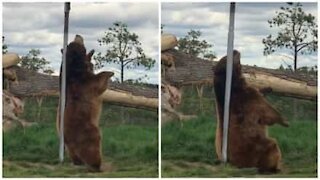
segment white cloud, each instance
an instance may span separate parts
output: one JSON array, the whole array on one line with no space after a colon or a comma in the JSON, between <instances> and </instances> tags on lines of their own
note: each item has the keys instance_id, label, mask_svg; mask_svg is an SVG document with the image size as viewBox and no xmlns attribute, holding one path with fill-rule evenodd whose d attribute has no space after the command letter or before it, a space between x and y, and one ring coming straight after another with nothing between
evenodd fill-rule
<instances>
[{"instance_id":1,"label":"white cloud","mask_svg":"<svg viewBox=\"0 0 320 180\"><path fill-rule=\"evenodd\" d=\"M7 33L8 38L10 38L10 41L15 42L21 46L32 46L36 47L43 46L49 46L57 44L62 43L62 39L60 38L63 36L55 33L51 33L46 30L34 30L32 31L28 31L23 33L19 32Z\"/></svg>"},{"instance_id":2,"label":"white cloud","mask_svg":"<svg viewBox=\"0 0 320 180\"><path fill-rule=\"evenodd\" d=\"M219 12L214 12L207 8L203 9L199 9L191 8L190 9L170 10L164 13L162 13L162 18L166 25L169 24L175 24L179 26L187 25L190 26L201 26L206 27L214 25L215 26L219 26L224 24L228 19L228 18L227 14Z\"/></svg>"}]
</instances>

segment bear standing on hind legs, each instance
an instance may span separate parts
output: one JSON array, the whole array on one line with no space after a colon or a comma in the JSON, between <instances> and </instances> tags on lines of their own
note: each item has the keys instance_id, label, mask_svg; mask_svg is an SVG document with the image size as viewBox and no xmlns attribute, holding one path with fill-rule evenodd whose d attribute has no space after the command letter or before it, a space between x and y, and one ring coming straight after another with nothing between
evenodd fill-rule
<instances>
[{"instance_id":1,"label":"bear standing on hind legs","mask_svg":"<svg viewBox=\"0 0 320 180\"><path fill-rule=\"evenodd\" d=\"M81 36L77 35L74 41L68 45L66 55L66 102L64 118L64 136L65 144L72 162L76 165L81 165L83 164L89 166L89 170L97 172L101 170L101 163L102 159L101 150L101 134L98 126L102 104L101 94L107 89L108 81L114 73L112 72L102 72L95 75L93 72L93 65L91 62L91 58L94 52L93 50L88 54L86 54L86 50ZM59 127L60 120L58 119L57 126Z\"/></svg>"},{"instance_id":2,"label":"bear standing on hind legs","mask_svg":"<svg viewBox=\"0 0 320 180\"><path fill-rule=\"evenodd\" d=\"M228 150L227 152L228 162L240 168L249 167L257 167L260 172L274 173L280 171L281 152L275 139L268 137L267 126L277 123L284 126L288 126L288 122L282 117L279 112L272 107L264 98L262 94L256 89L247 84L241 72L240 54L236 49L233 53L233 67L231 91L230 104L230 108L228 144ZM214 88L216 97L217 119L216 139L215 142L217 156L221 161L222 155L221 151L222 145L223 119L225 92L226 70L226 62L227 58L225 55L214 68Z\"/></svg>"}]
</instances>

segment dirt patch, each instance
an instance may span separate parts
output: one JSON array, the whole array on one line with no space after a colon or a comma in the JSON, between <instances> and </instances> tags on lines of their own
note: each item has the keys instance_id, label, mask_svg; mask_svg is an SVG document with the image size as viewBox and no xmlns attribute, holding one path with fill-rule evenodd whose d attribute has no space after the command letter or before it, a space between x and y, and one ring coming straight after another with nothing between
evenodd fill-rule
<instances>
[{"instance_id":1,"label":"dirt patch","mask_svg":"<svg viewBox=\"0 0 320 180\"><path fill-rule=\"evenodd\" d=\"M213 172L215 172L220 168L217 168L217 166L212 165L200 162L196 162L180 161L162 161L162 162L173 170L182 171L187 170L185 169L190 169L203 168Z\"/></svg>"}]
</instances>

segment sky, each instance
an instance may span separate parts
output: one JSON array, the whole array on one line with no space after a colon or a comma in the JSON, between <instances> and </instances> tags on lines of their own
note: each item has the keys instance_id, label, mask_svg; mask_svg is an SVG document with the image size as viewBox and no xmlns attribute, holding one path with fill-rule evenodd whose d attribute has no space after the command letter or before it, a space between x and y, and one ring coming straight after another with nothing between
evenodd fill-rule
<instances>
[{"instance_id":1,"label":"sky","mask_svg":"<svg viewBox=\"0 0 320 180\"><path fill-rule=\"evenodd\" d=\"M202 33L201 39L205 40L214 46L212 49L219 59L227 54L227 42L229 22L229 3L219 2L221 3L162 3L161 10L161 22L164 26L164 33L168 33L176 35L179 38L183 37L191 30L189 29L200 30ZM236 3L234 41L234 48L241 52L241 64L256 65L261 67L274 68L278 68L282 64L286 67L285 63L293 65L293 61L286 57L291 56L290 52L282 50L268 56L264 56L263 53L264 46L261 40L271 34L276 34L277 30L269 28L268 20L273 18L281 6L285 6L287 3ZM313 66L317 64L317 53L312 53L314 54L299 56L298 59L298 68L302 66ZM306 13L310 13L317 18L317 3L302 3L303 9Z\"/></svg>"},{"instance_id":2,"label":"sky","mask_svg":"<svg viewBox=\"0 0 320 180\"><path fill-rule=\"evenodd\" d=\"M119 3L115 2L107 3L90 3L80 2L78 3L71 3L71 8L69 22L69 43L73 40L76 34L80 34L84 37L84 41L87 51L93 49L97 52L105 52L104 48L100 46L97 40L103 37L105 31L116 21L121 21L127 24L129 31L137 34L144 50L146 55L156 60L155 66L151 69L147 71L141 67L134 69L126 70L124 79L137 79L142 77L146 74L148 78L143 79L143 82L158 84L158 79L159 55L158 51L159 41L159 27L158 6L158 2L146 3ZM48 60L56 75L58 75L61 61L61 54L60 50L63 44L64 7L63 3L3 3L3 36L5 36L5 42L8 46L8 51L16 53L21 56L27 54L30 49L41 49L41 56ZM116 64L107 64L102 70L109 70L115 72L115 77L120 78L120 66Z\"/></svg>"},{"instance_id":3,"label":"sky","mask_svg":"<svg viewBox=\"0 0 320 180\"><path fill-rule=\"evenodd\" d=\"M119 3L115 2L109 3L96 3L80 2L78 3L71 3L70 21L69 28L69 42L73 40L75 34L79 34L84 37L87 50L95 49L97 53L106 51L99 45L97 40L101 38L106 30L116 21L121 21L128 24L129 30L138 34L140 40L146 55L156 60L156 64L152 69L147 71L142 67L125 71L125 79L137 79L143 77L146 73L148 77L142 81L155 84L158 84L158 74L159 60L158 55L159 29L158 2L145 3L141 2L133 3ZM27 54L30 49L41 49L41 56L50 61L52 67L57 76L61 61L61 55L60 50L63 44L63 15L64 10L63 3L3 3L3 33L9 52L17 53L21 56ZM164 32L174 34L179 38L185 36L190 29L199 30L202 32L202 38L214 45L212 49L216 54L218 59L225 55L227 50L227 41L229 14L229 3L219 2L221 3L182 3L184 2L175 3L163 2L161 5L161 24L165 25ZM262 39L268 35L276 33L276 29L270 29L267 21L273 17L280 6L287 5L283 3L236 3L234 48L240 51L242 57L241 64L256 65L262 67L273 68L277 68L285 62L292 65L292 61L285 56L291 55L286 51L280 51L272 55L266 56L263 55L263 48ZM305 66L313 66L317 64L317 52L310 55L299 56L298 67ZM303 9L317 17L317 3L303 3ZM109 70L115 72L115 77L120 79L120 66L115 64L108 64L101 70Z\"/></svg>"}]
</instances>

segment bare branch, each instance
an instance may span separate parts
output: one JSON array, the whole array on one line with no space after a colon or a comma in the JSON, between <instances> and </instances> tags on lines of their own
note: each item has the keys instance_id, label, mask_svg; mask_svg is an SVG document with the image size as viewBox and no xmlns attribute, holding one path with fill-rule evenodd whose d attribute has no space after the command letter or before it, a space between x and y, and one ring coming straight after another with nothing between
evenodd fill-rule
<instances>
[{"instance_id":1,"label":"bare branch","mask_svg":"<svg viewBox=\"0 0 320 180\"><path fill-rule=\"evenodd\" d=\"M296 51L298 52L304 48L312 44L314 42L302 43L297 45L297 47L299 47L299 49ZM300 47L299 47L300 46Z\"/></svg>"},{"instance_id":2,"label":"bare branch","mask_svg":"<svg viewBox=\"0 0 320 180\"><path fill-rule=\"evenodd\" d=\"M123 66L125 66L130 63L134 61L135 59L136 58L132 58L128 59L122 61L125 62Z\"/></svg>"}]
</instances>

